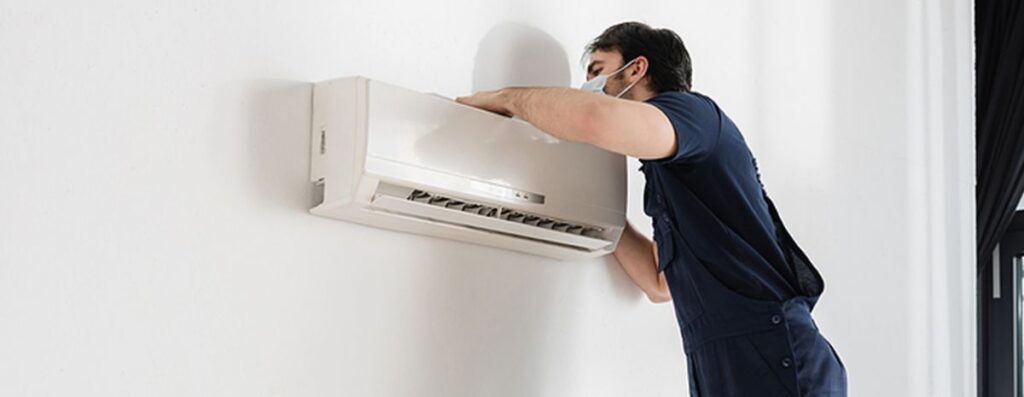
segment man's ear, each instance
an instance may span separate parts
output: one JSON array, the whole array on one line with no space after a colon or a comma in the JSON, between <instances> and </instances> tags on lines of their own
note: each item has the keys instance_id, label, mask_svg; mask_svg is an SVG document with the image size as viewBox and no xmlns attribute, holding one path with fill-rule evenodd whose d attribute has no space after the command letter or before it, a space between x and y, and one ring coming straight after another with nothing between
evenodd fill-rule
<instances>
[{"instance_id":1,"label":"man's ear","mask_svg":"<svg viewBox=\"0 0 1024 397\"><path fill-rule=\"evenodd\" d=\"M636 62L634 63L636 67L634 68L629 68L635 70L634 75L641 75L644 79L648 78L647 73L649 67L649 63L648 59L644 56L639 56Z\"/></svg>"}]
</instances>

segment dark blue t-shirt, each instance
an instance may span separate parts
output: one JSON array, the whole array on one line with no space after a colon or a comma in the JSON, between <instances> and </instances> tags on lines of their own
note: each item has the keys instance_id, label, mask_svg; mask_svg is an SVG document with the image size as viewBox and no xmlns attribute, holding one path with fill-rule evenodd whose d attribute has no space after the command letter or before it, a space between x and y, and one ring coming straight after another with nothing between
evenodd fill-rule
<instances>
[{"instance_id":1,"label":"dark blue t-shirt","mask_svg":"<svg viewBox=\"0 0 1024 397\"><path fill-rule=\"evenodd\" d=\"M738 128L710 98L695 92L665 92L645 101L664 112L674 128L678 149L674 154L662 159L641 161L646 180L644 203L645 212L654 220L655 238L659 246L659 271L668 266L703 266L727 287L750 298L766 300L784 300L799 294L800 284L784 257L763 191L755 160ZM662 246L674 248L671 261L663 261Z\"/></svg>"}]
</instances>

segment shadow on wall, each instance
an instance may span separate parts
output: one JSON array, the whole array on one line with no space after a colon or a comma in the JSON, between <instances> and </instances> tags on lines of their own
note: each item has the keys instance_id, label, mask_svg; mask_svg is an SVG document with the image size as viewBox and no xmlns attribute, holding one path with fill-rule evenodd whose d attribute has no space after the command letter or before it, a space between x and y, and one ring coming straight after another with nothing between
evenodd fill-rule
<instances>
[{"instance_id":1,"label":"shadow on wall","mask_svg":"<svg viewBox=\"0 0 1024 397\"><path fill-rule=\"evenodd\" d=\"M309 181L309 134L312 104L312 84L307 82L265 79L245 82L251 92L248 96L250 116L248 130L249 175L257 193L251 197L267 208L285 209L307 213L308 209L315 205L312 185Z\"/></svg>"},{"instance_id":2,"label":"shadow on wall","mask_svg":"<svg viewBox=\"0 0 1024 397\"><path fill-rule=\"evenodd\" d=\"M492 90L510 86L547 86L566 87L571 84L571 73L566 52L554 38L543 31L524 25L507 22L503 22L492 28L480 42L474 60L472 91Z\"/></svg>"}]
</instances>

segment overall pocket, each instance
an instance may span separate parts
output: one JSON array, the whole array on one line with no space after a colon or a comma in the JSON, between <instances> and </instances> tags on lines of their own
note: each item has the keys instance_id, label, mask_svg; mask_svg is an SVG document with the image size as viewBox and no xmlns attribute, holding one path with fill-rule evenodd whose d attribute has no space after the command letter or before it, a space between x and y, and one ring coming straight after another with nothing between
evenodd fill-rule
<instances>
[{"instance_id":1,"label":"overall pocket","mask_svg":"<svg viewBox=\"0 0 1024 397\"><path fill-rule=\"evenodd\" d=\"M704 312L704 305L701 297L701 293L693 279L692 272L689 266L695 265L682 260L678 253L678 249L686 249L684 244L678 244L669 224L663 214L655 215L654 233L657 244L658 260L658 271L664 270L666 278L676 310L680 325L684 327L701 316Z\"/></svg>"}]
</instances>

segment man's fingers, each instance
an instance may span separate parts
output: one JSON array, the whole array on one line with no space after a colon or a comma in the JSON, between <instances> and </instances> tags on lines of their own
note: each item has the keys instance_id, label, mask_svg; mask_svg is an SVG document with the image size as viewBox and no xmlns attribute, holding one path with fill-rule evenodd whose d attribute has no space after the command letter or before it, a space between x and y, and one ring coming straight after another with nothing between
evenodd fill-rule
<instances>
[{"instance_id":1,"label":"man's fingers","mask_svg":"<svg viewBox=\"0 0 1024 397\"><path fill-rule=\"evenodd\" d=\"M512 114L506 110L497 108L493 103L493 97L480 93L476 93L471 96L465 97L456 97L455 100L458 103L474 107L507 117L512 117Z\"/></svg>"}]
</instances>

